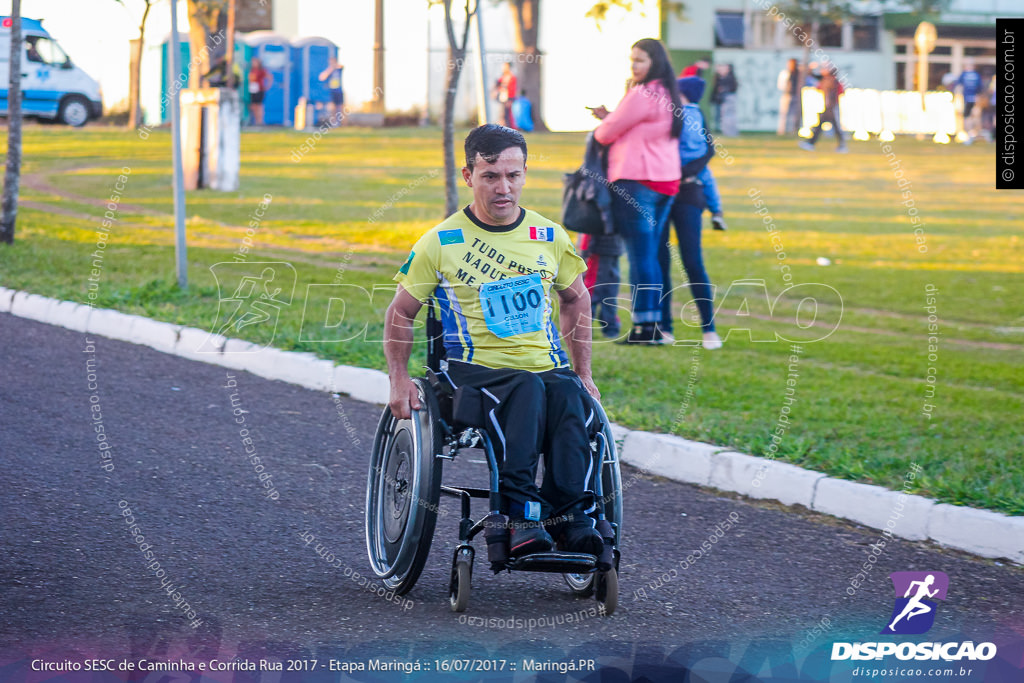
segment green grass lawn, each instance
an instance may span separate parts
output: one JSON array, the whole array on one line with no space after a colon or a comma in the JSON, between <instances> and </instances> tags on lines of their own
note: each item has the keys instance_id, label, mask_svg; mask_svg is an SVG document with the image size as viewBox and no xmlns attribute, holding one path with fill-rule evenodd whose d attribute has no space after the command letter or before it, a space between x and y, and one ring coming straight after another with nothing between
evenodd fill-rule
<instances>
[{"instance_id":1,"label":"green grass lawn","mask_svg":"<svg viewBox=\"0 0 1024 683\"><path fill-rule=\"evenodd\" d=\"M918 244L892 164L875 141L852 144L850 155L837 155L827 139L811 154L773 136L748 136L723 142L734 163L712 162L725 203L729 232L704 232L705 263L717 288L718 326L727 343L723 351L694 353L691 346L637 348L601 343L594 348L595 377L611 418L629 427L669 432L759 455L776 453L779 459L845 478L899 488L912 461L923 467L915 492L950 502L1024 515L1024 463L1021 432L1024 386L1024 257L1021 246L1024 193L994 190L994 152L990 145L947 146L901 138L892 146L923 228ZM85 302L98 224L121 169L131 169L103 261L97 305L209 329L216 324L219 293L210 266L231 259L263 194L273 199L255 235L250 261L286 261L296 269L298 285L272 340L276 347L307 350L342 363L385 368L379 341L382 315L391 295L386 288L348 303L343 322L329 330L315 324L325 311L311 303L303 324L307 284L339 284L385 288L418 235L443 217L440 135L437 129L372 130L343 129L326 134L297 164L291 156L307 135L289 131L243 135L242 189L235 193L194 192L187 195L189 290L176 289L168 134L160 130L143 141L129 131L32 127L26 129L21 205L15 246L0 249L0 285ZM558 220L562 174L580 164L582 134L532 134L525 205ZM771 438L787 395L787 380L794 393L789 428L774 447ZM929 361L926 290L934 290L938 343ZM764 222L772 222L785 257L780 260ZM800 361L790 368L791 341L803 341ZM677 338L697 339L699 331L677 324ZM757 189L768 213L759 216L750 197ZM269 329L255 329L247 338L270 342ZM926 399L928 377L934 380L934 395ZM692 304L677 314L689 321Z\"/></svg>"}]
</instances>

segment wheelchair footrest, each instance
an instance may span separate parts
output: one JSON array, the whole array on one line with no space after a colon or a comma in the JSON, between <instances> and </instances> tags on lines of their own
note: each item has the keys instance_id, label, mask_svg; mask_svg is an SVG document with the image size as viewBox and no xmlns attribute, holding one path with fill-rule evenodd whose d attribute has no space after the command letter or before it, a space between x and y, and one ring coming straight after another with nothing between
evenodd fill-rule
<instances>
[{"instance_id":1,"label":"wheelchair footrest","mask_svg":"<svg viewBox=\"0 0 1024 683\"><path fill-rule=\"evenodd\" d=\"M509 561L507 566L508 570L560 573L589 573L595 570L598 558L590 554L553 551L526 555Z\"/></svg>"}]
</instances>

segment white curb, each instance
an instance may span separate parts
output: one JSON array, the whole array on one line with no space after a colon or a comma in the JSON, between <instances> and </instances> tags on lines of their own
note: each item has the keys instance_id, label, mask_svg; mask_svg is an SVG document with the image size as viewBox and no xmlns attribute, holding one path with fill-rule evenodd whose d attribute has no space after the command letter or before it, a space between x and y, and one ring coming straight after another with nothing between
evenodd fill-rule
<instances>
[{"instance_id":1,"label":"white curb","mask_svg":"<svg viewBox=\"0 0 1024 683\"><path fill-rule=\"evenodd\" d=\"M629 431L620 454L621 460L648 473L684 482L707 486L711 476L711 459L714 453L724 450L720 447L686 440L676 436L638 431Z\"/></svg>"},{"instance_id":2,"label":"white curb","mask_svg":"<svg viewBox=\"0 0 1024 683\"><path fill-rule=\"evenodd\" d=\"M75 303L68 301L61 301L51 308L48 323L63 326L74 331L85 332L88 328L88 322L92 309L90 306Z\"/></svg>"},{"instance_id":3,"label":"white curb","mask_svg":"<svg viewBox=\"0 0 1024 683\"><path fill-rule=\"evenodd\" d=\"M337 393L346 393L358 400L384 405L388 403L390 394L390 386L387 374L378 370L339 365L334 368L330 390Z\"/></svg>"},{"instance_id":4,"label":"white curb","mask_svg":"<svg viewBox=\"0 0 1024 683\"><path fill-rule=\"evenodd\" d=\"M11 310L12 300L17 291L8 288L0 287L0 313L9 313Z\"/></svg>"},{"instance_id":5,"label":"white curb","mask_svg":"<svg viewBox=\"0 0 1024 683\"><path fill-rule=\"evenodd\" d=\"M817 483L826 476L822 473L806 470L794 465L733 452L723 452L713 456L710 485L718 489L732 491L758 499L773 499L788 505L802 505L810 509Z\"/></svg>"},{"instance_id":6,"label":"white curb","mask_svg":"<svg viewBox=\"0 0 1024 683\"><path fill-rule=\"evenodd\" d=\"M170 354L174 354L181 326L152 320L140 317L136 317L129 333L129 341L136 344L145 345L162 352Z\"/></svg>"},{"instance_id":7,"label":"white curb","mask_svg":"<svg viewBox=\"0 0 1024 683\"><path fill-rule=\"evenodd\" d=\"M812 506L814 510L851 520L881 530L890 529L894 535L912 540L924 540L928 538L929 517L935 505L935 501L918 496L896 492L881 487L832 478L826 478L819 482Z\"/></svg>"},{"instance_id":8,"label":"white curb","mask_svg":"<svg viewBox=\"0 0 1024 683\"><path fill-rule=\"evenodd\" d=\"M911 540L929 540L983 557L1002 558L1024 565L1024 517L1013 517L990 511L951 505L870 485L836 479L789 464L729 451L724 448L668 435L631 430L612 424L611 429L616 439L624 439L619 459L648 473L678 481L730 491L755 498L774 499L788 505L799 505L881 530L888 529L896 536ZM386 405L389 394L388 376L382 371L334 364L306 352L288 352L185 327L106 309L100 309L0 287L0 312L146 346L185 358L239 370L313 389L345 393L358 400Z\"/></svg>"},{"instance_id":9,"label":"white curb","mask_svg":"<svg viewBox=\"0 0 1024 683\"><path fill-rule=\"evenodd\" d=\"M137 316L125 314L114 310L106 309L93 309L89 315L85 332L131 343L131 328L136 319L142 319Z\"/></svg>"},{"instance_id":10,"label":"white curb","mask_svg":"<svg viewBox=\"0 0 1024 683\"><path fill-rule=\"evenodd\" d=\"M189 327L185 327L180 329L173 353L179 357L211 364L224 365L221 352L227 340L222 336L214 334L204 330Z\"/></svg>"},{"instance_id":11,"label":"white curb","mask_svg":"<svg viewBox=\"0 0 1024 683\"><path fill-rule=\"evenodd\" d=\"M1019 564L1024 564L1024 517L1011 517L995 512L945 504L935 504L929 520L928 531L931 539L943 544L966 550L972 553L986 557L1004 557Z\"/></svg>"},{"instance_id":12,"label":"white curb","mask_svg":"<svg viewBox=\"0 0 1024 683\"><path fill-rule=\"evenodd\" d=\"M37 321L46 323L49 319L51 310L56 306L57 301L49 298L23 292L18 292L14 294L11 304L10 312L14 315Z\"/></svg>"}]
</instances>

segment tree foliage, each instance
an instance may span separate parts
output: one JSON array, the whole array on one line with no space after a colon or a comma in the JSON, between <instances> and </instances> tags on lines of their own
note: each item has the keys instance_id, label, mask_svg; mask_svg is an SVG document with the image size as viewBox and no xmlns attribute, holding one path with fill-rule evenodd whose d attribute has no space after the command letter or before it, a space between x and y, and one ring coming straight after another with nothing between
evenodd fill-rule
<instances>
[{"instance_id":1,"label":"tree foliage","mask_svg":"<svg viewBox=\"0 0 1024 683\"><path fill-rule=\"evenodd\" d=\"M607 17L610 10L618 8L626 12L638 11L643 17L655 4L663 17L671 14L680 19L684 19L686 6L684 2L672 0L602 0L596 3L586 12L585 16L594 20L600 29L601 24Z\"/></svg>"}]
</instances>

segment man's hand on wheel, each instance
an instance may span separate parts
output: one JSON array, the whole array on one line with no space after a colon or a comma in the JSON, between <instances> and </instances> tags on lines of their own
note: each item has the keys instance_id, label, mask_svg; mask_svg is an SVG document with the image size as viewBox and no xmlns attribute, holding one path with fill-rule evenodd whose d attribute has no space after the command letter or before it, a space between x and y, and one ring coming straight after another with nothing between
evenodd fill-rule
<instances>
[{"instance_id":1,"label":"man's hand on wheel","mask_svg":"<svg viewBox=\"0 0 1024 683\"><path fill-rule=\"evenodd\" d=\"M600 392L597 388L591 377L580 377L584 387L587 391L594 399L599 400L601 396Z\"/></svg>"},{"instance_id":2,"label":"man's hand on wheel","mask_svg":"<svg viewBox=\"0 0 1024 683\"><path fill-rule=\"evenodd\" d=\"M411 418L411 410L414 409L418 410L422 407L419 398L419 393L416 385L411 379L407 378L404 380L391 382L389 406L394 417L398 419L407 419Z\"/></svg>"}]
</instances>

